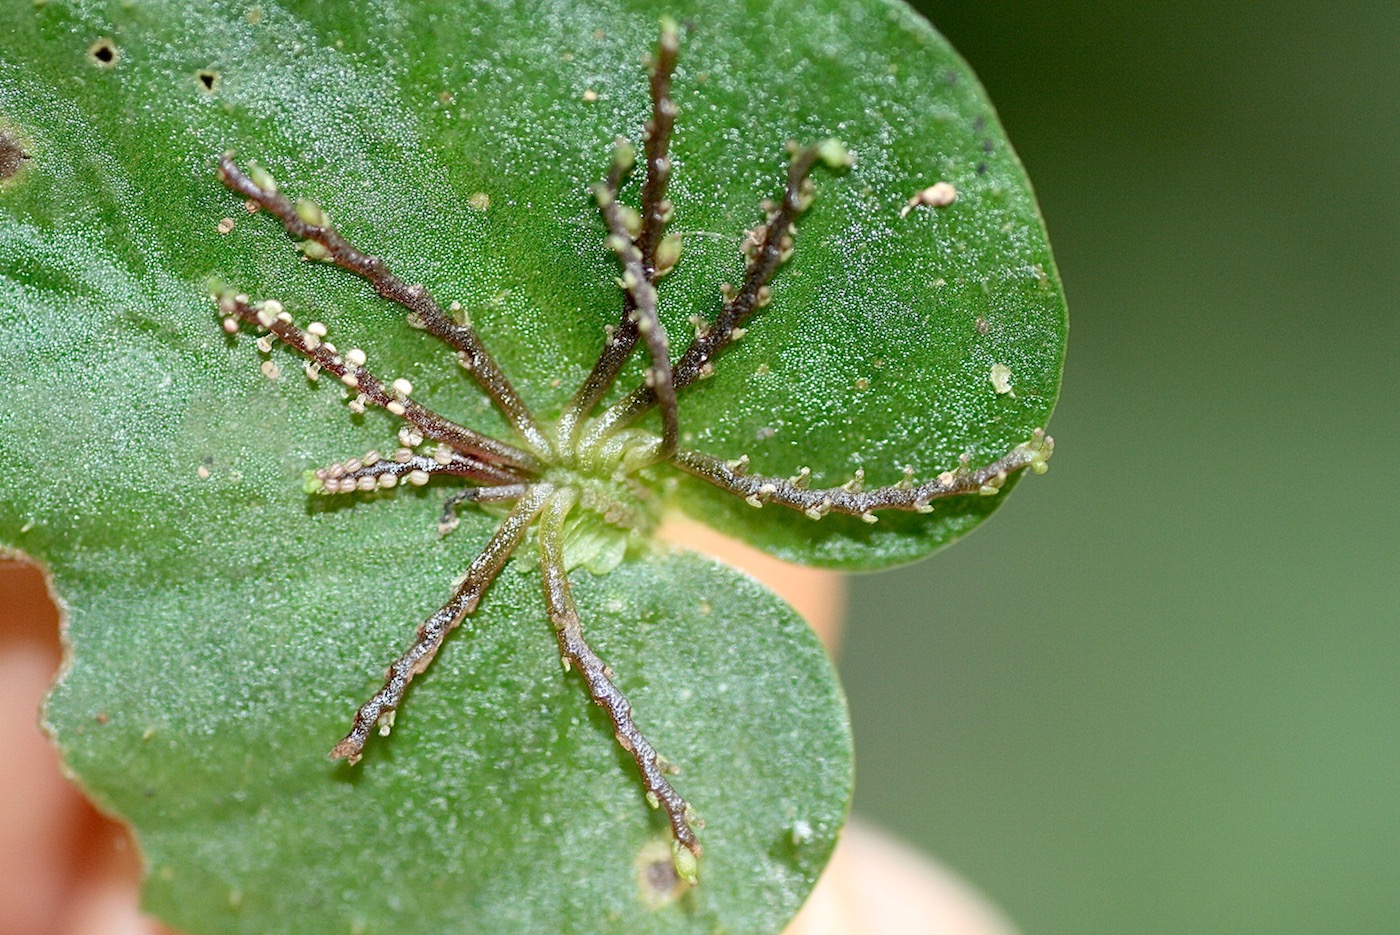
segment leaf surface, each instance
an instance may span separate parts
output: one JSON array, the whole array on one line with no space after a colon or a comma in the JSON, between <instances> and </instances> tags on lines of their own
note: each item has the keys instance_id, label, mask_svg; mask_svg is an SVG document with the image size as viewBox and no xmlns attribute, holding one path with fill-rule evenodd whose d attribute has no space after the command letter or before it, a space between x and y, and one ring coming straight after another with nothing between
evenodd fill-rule
<instances>
[{"instance_id":1,"label":"leaf surface","mask_svg":"<svg viewBox=\"0 0 1400 935\"><path fill-rule=\"evenodd\" d=\"M461 301L521 394L545 419L556 415L592 362L621 301L589 186L601 176L615 135L636 135L649 109L640 57L655 42L657 7L643 3L49 3L3 0L0 22L0 141L27 157L0 187L0 545L44 562L67 606L72 659L47 714L74 774L99 801L133 823L151 867L147 904L188 931L777 932L803 899L828 855L850 796L850 756L844 705L826 657L791 611L748 579L689 555L637 552L608 576L573 573L582 616L654 742L684 770L676 782L706 820L701 886L672 905L649 909L637 879L639 854L666 836L602 716L560 670L529 552L517 559L411 692L391 738L374 740L355 769L324 759L353 711L499 520L475 509L443 540L434 531L443 488L403 490L358 501L303 496L303 470L393 443L394 423L381 411L348 418L339 385L307 383L292 355L223 336L207 294L224 284L328 324L337 344L367 348L378 372L412 380L416 396L463 423L505 438L509 430L441 348L351 275L300 259L274 219L250 213L213 179L214 159L227 149L270 168L287 193L316 199L349 238L446 302ZM973 77L928 25L893 3L724 3L674 5L687 30L674 89L679 106L672 192L685 253L662 287L662 319L677 337L718 308L718 283L741 276L740 238L781 186L785 141L841 136L860 160L848 174L824 173L770 304L707 381L682 394L682 442L781 475L809 465L815 483L839 483L862 466L872 482L992 460L1045 424L1056 393L1064 336L1064 304L1029 187ZM876 524L758 509L657 472L674 504L788 559L869 568L923 555L979 522L1002 498L966 499ZM957 203L900 214L909 195L940 179L958 186ZM1015 395L995 393L986 374L994 362L1010 366Z\"/></svg>"}]
</instances>

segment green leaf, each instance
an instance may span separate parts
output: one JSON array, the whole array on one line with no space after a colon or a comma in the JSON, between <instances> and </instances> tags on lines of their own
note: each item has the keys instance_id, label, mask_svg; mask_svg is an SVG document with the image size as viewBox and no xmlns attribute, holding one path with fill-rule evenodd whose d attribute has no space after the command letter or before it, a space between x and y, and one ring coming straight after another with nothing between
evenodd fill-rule
<instances>
[{"instance_id":1,"label":"green leaf","mask_svg":"<svg viewBox=\"0 0 1400 935\"><path fill-rule=\"evenodd\" d=\"M392 443L395 423L380 410L348 418L339 385L305 382L293 357L222 335L208 293L225 285L327 323L338 344L367 348L379 373L411 379L418 397L463 423L506 439L510 430L442 348L350 274L300 259L275 219L251 214L214 179L214 159L226 149L264 165L292 197L314 198L350 239L443 300L460 300L526 402L553 418L586 373L620 307L616 264L587 188L602 176L616 135L636 136L650 108L640 58L655 42L659 8L631 3L72 3L0 2L0 224L0 544L46 563L68 608L72 660L47 715L72 770L94 797L133 823L152 868L148 905L188 931L777 931L801 902L828 855L850 794L850 757L844 708L826 657L794 615L755 583L695 558L634 549L611 574L573 573L581 615L655 743L685 770L675 781L706 820L700 886L671 906L647 908L637 882L637 855L665 837L609 727L559 665L527 548L411 691L391 739L377 739L354 769L324 759L355 708L496 525L496 516L469 509L455 534L437 537L438 486L353 501L303 495L304 470ZM995 459L1046 423L1057 389L1065 333L1064 302L1029 186L974 78L934 31L902 6L880 1L750 4L726 0L667 7L684 24L672 193L684 253L661 287L661 318L675 337L716 311L720 281L740 281L740 239L782 185L785 140L844 139L859 160L849 172L816 174L818 197L751 333L717 360L717 375L681 394L682 443L783 476L810 466L814 485L839 483L862 466L871 485ZM931 516L811 521L773 505L758 511L692 480L655 472L671 503L788 559L859 568L912 560L972 528L1002 497L948 500ZM940 180L957 186L954 204L902 211L909 196ZM992 365L1008 366L1013 396L992 387ZM635 361L616 394L641 380Z\"/></svg>"},{"instance_id":2,"label":"green leaf","mask_svg":"<svg viewBox=\"0 0 1400 935\"><path fill-rule=\"evenodd\" d=\"M742 177L761 180L749 202L763 191L778 140L838 135L857 156L857 168L841 178L818 177L818 203L799 223L796 255L774 285L774 300L750 333L684 401L692 445L726 457L750 456L753 473L787 476L808 465L813 487L839 485L863 468L868 487L896 483L908 465L921 480L956 467L965 453L975 467L989 463L1045 425L1058 393L1067 323L1063 294L1029 183L976 79L946 43L912 15L893 5L871 4L800 27L784 26L788 10L773 10L767 19L786 39L785 49L754 50L743 68L766 93L749 104L771 116L771 126L732 143L717 126L706 133L705 165L740 159ZM837 567L874 568L914 560L968 532L998 506L1002 497L941 500L932 516L884 514L876 525L833 515L816 524L798 514L769 507L759 511L688 480L680 504L694 516L789 560ZM702 203L715 208L677 215L701 230L730 231L745 223L743 195L735 187ZM958 199L946 208L916 207L901 217L909 196L942 179L954 184ZM1009 367L1012 394L997 393L990 378L993 365ZM697 287L712 276L692 270Z\"/></svg>"},{"instance_id":3,"label":"green leaf","mask_svg":"<svg viewBox=\"0 0 1400 935\"><path fill-rule=\"evenodd\" d=\"M612 743L610 723L562 673L540 605L538 572L510 569L412 693L389 739L371 746L359 767L332 764L324 756L415 618L428 611L403 589L404 570L393 563L344 563L342 528L307 539L291 563L278 557L285 543L247 532L250 540L233 569L126 592L76 579L68 590L82 650L48 707L70 765L103 803L134 823L151 869L146 905L176 927L193 932L424 931L577 932L777 931L800 904L828 856L850 792L849 738L829 663L805 624L760 585L720 565L684 553L627 563L608 576L575 575L576 592L601 655L612 660L653 742L683 768L676 779L706 822L700 887L656 909L644 869L670 870L671 852L667 827L642 799L629 762ZM384 504L383 518L333 517L389 551L422 550L436 506L430 502ZM454 549L441 548L412 579L451 580Z\"/></svg>"}]
</instances>

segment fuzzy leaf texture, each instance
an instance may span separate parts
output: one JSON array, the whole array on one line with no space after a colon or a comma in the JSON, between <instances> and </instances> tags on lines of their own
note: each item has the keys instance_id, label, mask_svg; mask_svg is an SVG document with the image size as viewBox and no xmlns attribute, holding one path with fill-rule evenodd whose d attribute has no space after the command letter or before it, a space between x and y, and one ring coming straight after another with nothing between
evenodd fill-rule
<instances>
[{"instance_id":1,"label":"fuzzy leaf texture","mask_svg":"<svg viewBox=\"0 0 1400 935\"><path fill-rule=\"evenodd\" d=\"M705 821L699 886L666 888L670 838L605 716L564 672L542 604L539 552L524 547L412 689L389 738L376 738L356 767L325 758L353 711L500 522L500 509L468 507L450 536L436 531L445 485L330 498L303 492L305 470L393 443L396 424L381 409L351 416L336 381L307 382L294 355L223 333L210 293L229 286L320 322L453 420L506 440L512 430L443 348L352 274L301 258L275 218L251 212L214 178L217 157L228 149L271 170L284 191L319 202L344 234L444 302L459 301L521 396L544 422L559 416L621 311L618 264L588 188L604 176L615 137L636 139L651 109L641 58L654 47L661 12L684 24L670 190L682 259L658 285L660 317L678 350L745 272L740 240L782 190L786 142L841 138L858 159L849 172L815 172L816 200L799 222L794 255L772 279L772 299L704 379L680 393L680 444L783 477L809 467L811 487L838 486L860 469L869 487L992 462L1045 426L1058 389L1066 331L1064 299L1029 184L974 76L924 20L892 1L567 2L129 3L0 0L0 549L42 562L66 606L70 660L45 715L73 775L99 804L132 824L148 865L146 908L187 932L780 932L827 861L850 801L851 751L845 704L827 656L792 610L748 577L696 555L573 525L571 581L584 626L656 747L683 768L674 781ZM640 474L661 501L788 560L856 570L924 557L984 520L1006 494L941 499L933 512L811 518L771 503L760 508L663 465ZM952 204L909 204L910 197L943 180L957 191ZM645 353L637 353L609 399L640 383ZM636 204L636 172L621 195Z\"/></svg>"}]
</instances>

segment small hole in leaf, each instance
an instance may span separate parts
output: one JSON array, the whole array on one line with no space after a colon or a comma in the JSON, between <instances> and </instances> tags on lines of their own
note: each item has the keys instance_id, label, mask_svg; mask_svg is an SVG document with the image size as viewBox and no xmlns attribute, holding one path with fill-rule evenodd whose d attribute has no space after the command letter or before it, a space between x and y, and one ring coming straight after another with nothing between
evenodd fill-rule
<instances>
[{"instance_id":1,"label":"small hole in leaf","mask_svg":"<svg viewBox=\"0 0 1400 935\"><path fill-rule=\"evenodd\" d=\"M209 69L203 69L196 73L196 78L202 90L211 94L216 93L220 77L219 72Z\"/></svg>"},{"instance_id":2,"label":"small hole in leaf","mask_svg":"<svg viewBox=\"0 0 1400 935\"><path fill-rule=\"evenodd\" d=\"M93 63L102 68L109 68L115 66L119 60L120 56L118 51L111 39L104 37L93 43L88 50L88 56Z\"/></svg>"}]
</instances>

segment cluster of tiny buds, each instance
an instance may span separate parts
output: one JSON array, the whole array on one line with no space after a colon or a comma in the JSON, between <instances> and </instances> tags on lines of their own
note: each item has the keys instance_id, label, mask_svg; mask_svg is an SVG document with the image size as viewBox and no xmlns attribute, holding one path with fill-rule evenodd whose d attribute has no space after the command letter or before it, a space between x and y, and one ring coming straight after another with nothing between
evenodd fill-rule
<instances>
[{"instance_id":1,"label":"cluster of tiny buds","mask_svg":"<svg viewBox=\"0 0 1400 935\"><path fill-rule=\"evenodd\" d=\"M405 465L413 460L414 455L411 449L399 448L387 459L377 450L371 450L361 458L355 458L320 468L313 472L314 483L310 485L311 492L334 494L338 493L367 492L379 489L393 489L402 480L414 486L423 486L429 482L430 474L427 470L415 469L405 472L398 470L368 471L388 459L396 465ZM441 458L434 458L442 463Z\"/></svg>"},{"instance_id":2,"label":"cluster of tiny buds","mask_svg":"<svg viewBox=\"0 0 1400 935\"><path fill-rule=\"evenodd\" d=\"M293 318L277 299L268 299L256 306L256 321L263 327L270 328L276 323L293 324ZM359 347L347 350L341 359L349 368L340 380L349 390L358 390L361 380L356 372L367 365L368 354ZM407 411L407 402L413 391L413 384L407 378L396 378L388 387L393 397L386 405L386 409L395 416L404 417ZM301 338L307 352L323 348L333 356L336 352L335 346L325 340L328 334L327 326L319 321L312 321L302 330ZM359 393L350 398L349 407L352 412L361 415L372 401L365 394ZM314 382L319 379L321 365L314 360L306 360L302 366L307 379ZM238 333L241 324L237 316L230 314L222 319L223 330L230 335ZM259 351L265 354L271 353L275 335L268 333L259 337L255 343ZM281 370L273 361L264 361L261 366L262 373L270 379L278 379ZM232 304L245 305L250 301L247 295L239 294L231 298ZM216 297L222 309L231 300ZM453 302L453 313L460 311L461 305ZM322 212L319 216L322 223L329 223ZM470 369L469 360L462 360L463 365Z\"/></svg>"},{"instance_id":3,"label":"cluster of tiny buds","mask_svg":"<svg viewBox=\"0 0 1400 935\"><path fill-rule=\"evenodd\" d=\"M913 500L905 508L921 513L933 512L932 497L945 495L962 485L962 492L976 492L986 496L996 495L1002 490L1012 471L1023 465L1038 475L1046 472L1048 460L1053 451L1053 440L1041 430L1036 430L1029 441L1021 445L1004 459L1005 466L979 480L976 487L966 486L966 478L970 475L971 453L960 455L958 469L942 472L936 476L937 489L930 491L930 496ZM783 492L809 490L812 473L809 467L801 467L796 474L782 481L757 478L759 483L737 490L751 507L760 508L774 498L798 506L783 498ZM864 468L857 468L849 478L838 487L842 495L826 494L801 509L812 520L821 520L837 507L837 499L845 494L860 494L865 490L866 477ZM900 468L901 478L887 490L910 490L916 487L914 466L906 464ZM724 463L725 468L736 477L747 476L750 465L747 455ZM873 506L862 512L848 511L868 524L877 523L879 518L874 511L881 506Z\"/></svg>"}]
</instances>

